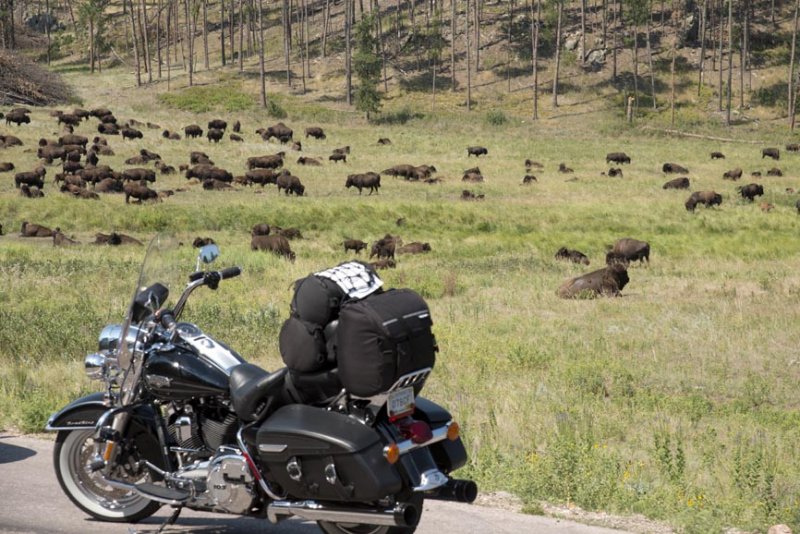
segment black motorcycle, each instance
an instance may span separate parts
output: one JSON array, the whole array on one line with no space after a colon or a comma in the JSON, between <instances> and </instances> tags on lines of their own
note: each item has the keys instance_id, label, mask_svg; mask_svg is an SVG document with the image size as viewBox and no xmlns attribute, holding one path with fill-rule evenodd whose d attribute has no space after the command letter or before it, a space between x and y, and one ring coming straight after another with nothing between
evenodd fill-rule
<instances>
[{"instance_id":1,"label":"black motorcycle","mask_svg":"<svg viewBox=\"0 0 800 534\"><path fill-rule=\"evenodd\" d=\"M220 254L215 244L203 247L187 286L171 309L166 307L169 291L165 273L186 260L186 250L159 236L149 245L125 323L106 326L100 335L98 352L85 357L86 375L105 382L105 390L74 401L49 419L46 430L58 432L54 453L55 472L63 490L76 506L97 520L134 523L153 514L165 503L175 509L165 524L174 522L183 508L268 518L273 523L292 516L314 521L327 533L414 533L426 498L473 502L478 492L474 481L452 479L450 474L467 462L457 423L445 409L418 395L431 372L433 359L419 358L407 338L389 351L385 345L368 361L359 361L359 355L341 351L338 362L329 362L318 369L281 369L271 373L247 362L232 349L179 318L193 290L203 286L216 290L220 283L241 274L240 268L200 271L201 262L209 264ZM377 323L379 331L387 335L398 324L430 320L426 310ZM338 335L335 320L321 334L322 341L336 339L344 329L357 337L359 328L346 327L343 310ZM362 300L378 307L403 296L389 291Z\"/></svg>"}]
</instances>

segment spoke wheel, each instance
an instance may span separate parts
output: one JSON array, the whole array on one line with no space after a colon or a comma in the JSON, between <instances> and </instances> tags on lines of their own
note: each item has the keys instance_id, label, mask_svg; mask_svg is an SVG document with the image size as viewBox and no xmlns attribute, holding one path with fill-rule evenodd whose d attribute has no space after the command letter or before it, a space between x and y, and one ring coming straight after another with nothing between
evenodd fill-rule
<instances>
[{"instance_id":1,"label":"spoke wheel","mask_svg":"<svg viewBox=\"0 0 800 534\"><path fill-rule=\"evenodd\" d=\"M57 477L62 489L74 504L91 516L102 521L121 522L136 522L152 515L160 508L160 504L140 496L132 492L112 487L103 480L100 472L92 472L89 466L94 450L93 430L59 431L54 450L54 461ZM142 483L150 477L146 475L136 480L125 480L131 483Z\"/></svg>"}]
</instances>

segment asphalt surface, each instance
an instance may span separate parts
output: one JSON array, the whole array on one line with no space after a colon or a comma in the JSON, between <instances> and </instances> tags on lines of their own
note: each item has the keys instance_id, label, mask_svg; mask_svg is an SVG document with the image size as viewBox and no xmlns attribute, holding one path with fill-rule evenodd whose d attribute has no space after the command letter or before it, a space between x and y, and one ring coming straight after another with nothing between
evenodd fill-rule
<instances>
[{"instance_id":1,"label":"asphalt surface","mask_svg":"<svg viewBox=\"0 0 800 534\"><path fill-rule=\"evenodd\" d=\"M53 441L0 434L0 533L71 534L97 533L110 534L153 534L172 511L167 506L154 516L135 525L99 522L88 519L62 492L54 473L52 462ZM417 534L516 534L521 533L552 534L619 534L623 531L583 525L567 521L515 513L492 508L437 501L426 501ZM176 524L167 528L164 533L188 532L230 534L317 534L321 532L314 523L295 519L286 520L276 525L264 520L218 514L184 511Z\"/></svg>"}]
</instances>

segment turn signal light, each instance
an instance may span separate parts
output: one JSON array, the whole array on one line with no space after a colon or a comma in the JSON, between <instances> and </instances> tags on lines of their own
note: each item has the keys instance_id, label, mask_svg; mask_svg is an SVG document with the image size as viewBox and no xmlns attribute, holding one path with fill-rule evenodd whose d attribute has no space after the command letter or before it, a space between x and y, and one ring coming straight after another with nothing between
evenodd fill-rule
<instances>
[{"instance_id":1,"label":"turn signal light","mask_svg":"<svg viewBox=\"0 0 800 534\"><path fill-rule=\"evenodd\" d=\"M450 441L454 441L459 438L460 434L460 428L457 422L453 421L449 426L447 430L447 437Z\"/></svg>"},{"instance_id":2,"label":"turn signal light","mask_svg":"<svg viewBox=\"0 0 800 534\"><path fill-rule=\"evenodd\" d=\"M400 459L400 449L396 443L392 443L392 444L385 446L383 450L383 454L388 462L393 465Z\"/></svg>"}]
</instances>

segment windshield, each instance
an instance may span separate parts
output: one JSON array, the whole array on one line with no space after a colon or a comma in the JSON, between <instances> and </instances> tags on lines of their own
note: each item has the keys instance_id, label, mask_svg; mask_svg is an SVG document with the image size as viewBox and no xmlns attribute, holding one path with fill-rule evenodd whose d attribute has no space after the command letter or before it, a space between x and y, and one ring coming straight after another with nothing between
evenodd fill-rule
<instances>
[{"instance_id":1,"label":"windshield","mask_svg":"<svg viewBox=\"0 0 800 534\"><path fill-rule=\"evenodd\" d=\"M193 271L196 252L191 246L183 246L175 237L158 234L150 241L136 281L132 297L120 335L117 354L120 368L124 373L120 384L124 405L130 400L131 386L137 380L134 363L134 348L142 333L138 327L142 320L166 304L170 291L178 295L186 282L188 274Z\"/></svg>"}]
</instances>

